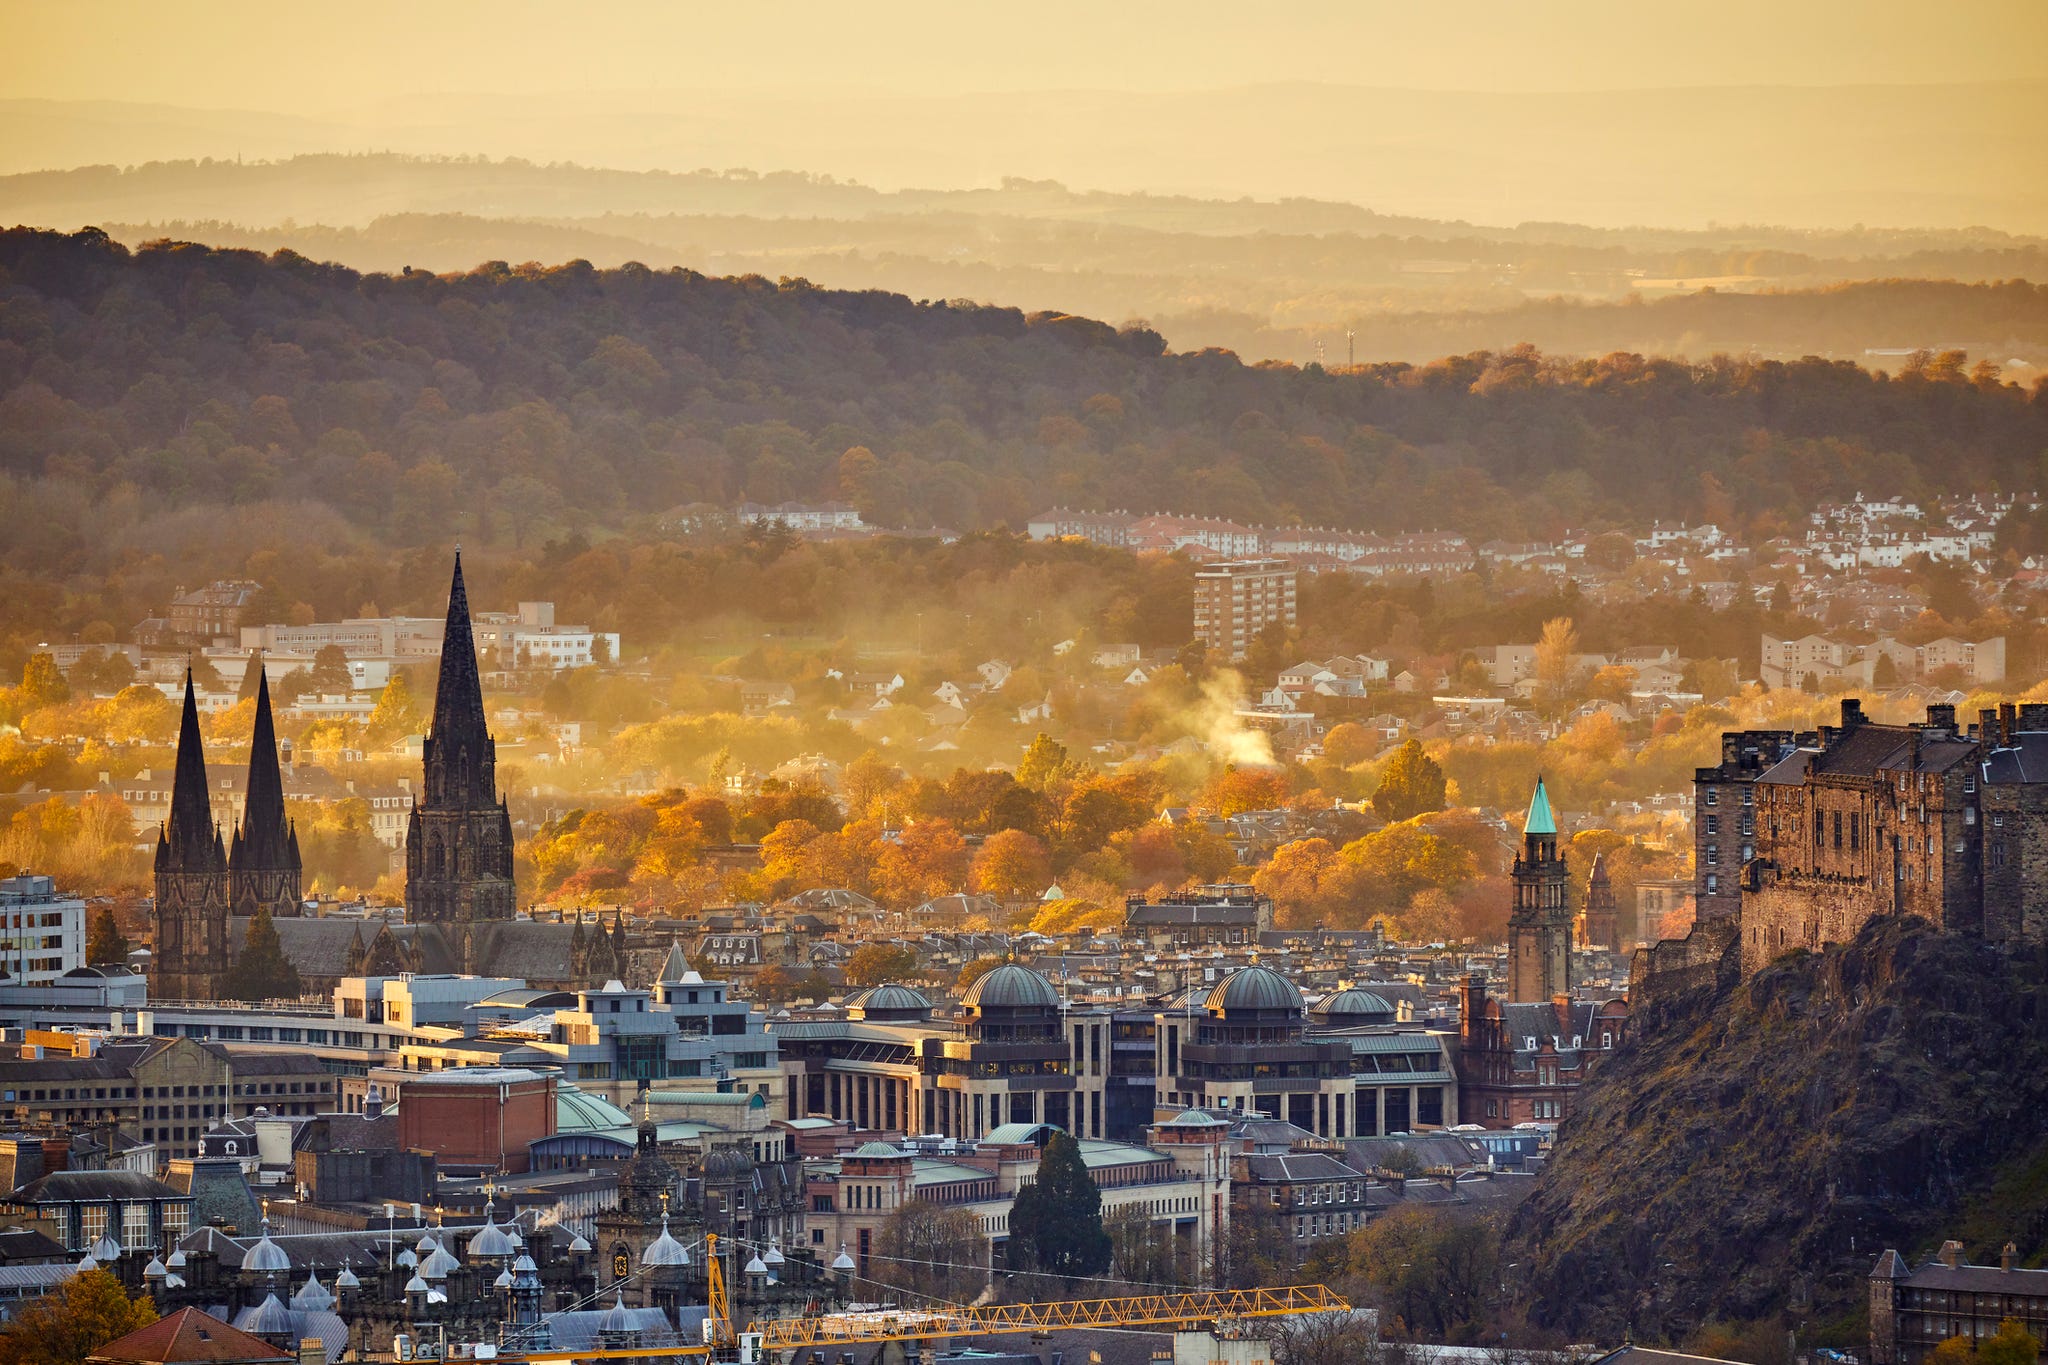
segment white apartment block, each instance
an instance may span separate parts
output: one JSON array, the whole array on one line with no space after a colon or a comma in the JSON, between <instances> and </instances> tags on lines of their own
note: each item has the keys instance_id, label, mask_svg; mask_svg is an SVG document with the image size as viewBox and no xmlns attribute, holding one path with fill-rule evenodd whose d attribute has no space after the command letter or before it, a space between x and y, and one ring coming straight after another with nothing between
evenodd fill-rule
<instances>
[{"instance_id":1,"label":"white apartment block","mask_svg":"<svg viewBox=\"0 0 2048 1365\"><path fill-rule=\"evenodd\" d=\"M51 877L31 874L0 879L0 970L11 985L46 985L85 963L85 902L81 899L57 894Z\"/></svg>"}]
</instances>

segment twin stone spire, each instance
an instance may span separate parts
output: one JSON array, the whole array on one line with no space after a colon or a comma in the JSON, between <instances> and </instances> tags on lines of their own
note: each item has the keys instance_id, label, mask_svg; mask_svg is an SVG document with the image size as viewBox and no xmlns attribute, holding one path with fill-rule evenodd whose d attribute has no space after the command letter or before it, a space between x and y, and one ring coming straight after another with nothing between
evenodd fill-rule
<instances>
[{"instance_id":1,"label":"twin stone spire","mask_svg":"<svg viewBox=\"0 0 2048 1365\"><path fill-rule=\"evenodd\" d=\"M228 921L266 910L274 917L298 916L302 907L302 864L295 828L287 813L268 688L258 654L248 665L254 670L255 719L242 818L226 841L213 813L194 688L188 671L170 811L159 838L155 862L157 945L153 993L162 999L218 999L236 949ZM458 926L514 918L513 841L510 816L495 786L495 745L488 730L459 552L452 579L433 718L425 744L424 784L411 815L407 838L407 906L410 921Z\"/></svg>"}]
</instances>

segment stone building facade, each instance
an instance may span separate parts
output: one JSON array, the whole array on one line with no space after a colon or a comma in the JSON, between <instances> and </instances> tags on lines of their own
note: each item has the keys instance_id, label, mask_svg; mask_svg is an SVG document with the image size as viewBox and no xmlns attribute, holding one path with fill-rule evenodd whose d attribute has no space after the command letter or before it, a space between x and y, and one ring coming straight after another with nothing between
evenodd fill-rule
<instances>
[{"instance_id":1,"label":"stone building facade","mask_svg":"<svg viewBox=\"0 0 2048 1365\"><path fill-rule=\"evenodd\" d=\"M1794 947L1812 950L1850 940L1875 914L1916 914L1951 932L1978 932L1984 928L1979 768L2000 739L1994 717L1989 734L1958 732L1953 707L1934 705L1921 725L1880 725L1866 720L1858 700L1843 700L1840 725L1823 727L1814 746L1794 749L1754 780L1755 855L1741 870L1741 958L1745 976Z\"/></svg>"}]
</instances>

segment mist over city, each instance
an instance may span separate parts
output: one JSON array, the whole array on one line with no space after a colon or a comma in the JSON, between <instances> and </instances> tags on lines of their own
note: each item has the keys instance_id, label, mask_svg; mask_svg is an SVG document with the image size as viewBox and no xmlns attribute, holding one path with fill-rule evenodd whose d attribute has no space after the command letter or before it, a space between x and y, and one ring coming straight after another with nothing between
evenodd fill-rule
<instances>
[{"instance_id":1,"label":"mist over city","mask_svg":"<svg viewBox=\"0 0 2048 1365\"><path fill-rule=\"evenodd\" d=\"M2035 1365L2048 1341L2048 1040L2039 1023L2048 904L2048 11L2030 3L1354 6L725 7L646 3L0 6L0 1365L627 1360L768 1365Z\"/></svg>"}]
</instances>

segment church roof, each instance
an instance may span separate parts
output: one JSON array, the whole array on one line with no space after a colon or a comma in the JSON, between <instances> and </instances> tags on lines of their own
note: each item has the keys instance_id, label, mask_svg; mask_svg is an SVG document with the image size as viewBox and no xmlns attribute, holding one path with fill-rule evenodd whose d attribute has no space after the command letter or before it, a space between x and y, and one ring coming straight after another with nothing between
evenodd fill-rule
<instances>
[{"instance_id":1,"label":"church roof","mask_svg":"<svg viewBox=\"0 0 2048 1365\"><path fill-rule=\"evenodd\" d=\"M1531 800L1523 830L1525 835L1556 835L1557 827L1544 780L1539 776Z\"/></svg>"}]
</instances>

